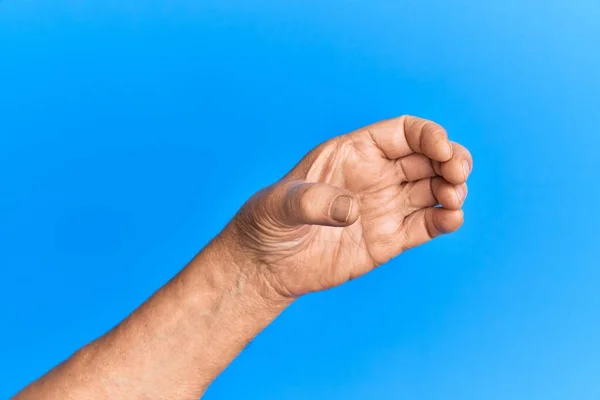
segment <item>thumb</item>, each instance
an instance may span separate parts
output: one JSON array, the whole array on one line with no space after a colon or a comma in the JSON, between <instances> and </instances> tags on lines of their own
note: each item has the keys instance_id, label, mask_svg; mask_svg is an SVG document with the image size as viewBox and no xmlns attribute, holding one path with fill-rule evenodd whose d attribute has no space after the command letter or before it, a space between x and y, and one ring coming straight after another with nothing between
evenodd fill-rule
<instances>
[{"instance_id":1,"label":"thumb","mask_svg":"<svg viewBox=\"0 0 600 400\"><path fill-rule=\"evenodd\" d=\"M283 197L281 212L285 225L297 225L306 224L343 227L351 225L358 219L359 213L359 204L358 200L351 192L326 183L298 182L294 182L289 185Z\"/></svg>"}]
</instances>

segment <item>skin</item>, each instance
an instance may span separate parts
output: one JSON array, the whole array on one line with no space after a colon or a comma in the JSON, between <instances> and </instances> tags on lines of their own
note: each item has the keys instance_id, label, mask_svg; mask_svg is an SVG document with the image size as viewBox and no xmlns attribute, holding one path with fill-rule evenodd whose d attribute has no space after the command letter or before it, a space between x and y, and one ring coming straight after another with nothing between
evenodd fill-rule
<instances>
[{"instance_id":1,"label":"skin","mask_svg":"<svg viewBox=\"0 0 600 400\"><path fill-rule=\"evenodd\" d=\"M404 116L375 124L325 142L310 152L283 178L250 198L228 225L176 276L114 329L86 346L15 396L17 400L167 399L199 399L210 384L250 341L296 299L308 293L328 289L365 274L403 252L443 234L455 231L463 224L462 206L467 194L466 180L472 169L472 157L466 148L449 140L445 130L433 122L410 116Z\"/></svg>"}]
</instances>

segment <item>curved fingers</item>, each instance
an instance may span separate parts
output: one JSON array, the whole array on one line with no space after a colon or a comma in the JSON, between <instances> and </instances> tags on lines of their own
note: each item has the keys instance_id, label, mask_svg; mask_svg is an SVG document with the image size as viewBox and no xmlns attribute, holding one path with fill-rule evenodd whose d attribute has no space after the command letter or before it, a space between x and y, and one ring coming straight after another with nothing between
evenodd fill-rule
<instances>
[{"instance_id":1,"label":"curved fingers","mask_svg":"<svg viewBox=\"0 0 600 400\"><path fill-rule=\"evenodd\" d=\"M448 210L444 208L438 208L432 207L430 208L425 208L415 212L406 218L404 225L404 249L408 249L416 247L425 243L441 235L453 232L459 229L463 225L464 217L462 210Z\"/></svg>"},{"instance_id":2,"label":"curved fingers","mask_svg":"<svg viewBox=\"0 0 600 400\"><path fill-rule=\"evenodd\" d=\"M461 208L467 196L467 184L453 185L440 177L435 177L409 183L410 187L407 198L407 210L406 215L421 209L435 206L439 204L444 208L452 210L457 210Z\"/></svg>"},{"instance_id":3,"label":"curved fingers","mask_svg":"<svg viewBox=\"0 0 600 400\"><path fill-rule=\"evenodd\" d=\"M440 164L440 171L442 176L448 181L456 185L464 183L467 179L472 170L473 162L470 152L463 146L457 143L452 143L453 149L453 157L449 160Z\"/></svg>"},{"instance_id":4,"label":"curved fingers","mask_svg":"<svg viewBox=\"0 0 600 400\"><path fill-rule=\"evenodd\" d=\"M457 143L452 142L452 156L447 162L441 162L433 160L425 155L414 153L398 159L395 162L395 166L400 182L408 182L415 181L436 176L441 176L449 182L456 185L464 183L471 172L473 163L472 157L469 151L463 146Z\"/></svg>"},{"instance_id":5,"label":"curved fingers","mask_svg":"<svg viewBox=\"0 0 600 400\"><path fill-rule=\"evenodd\" d=\"M393 160L415 153L423 154L433 160L442 162L447 161L452 157L452 149L446 131L439 125L431 121L417 117L406 115L398 118L382 121L367 127L359 131L361 133L367 132L373 141L387 158Z\"/></svg>"}]
</instances>

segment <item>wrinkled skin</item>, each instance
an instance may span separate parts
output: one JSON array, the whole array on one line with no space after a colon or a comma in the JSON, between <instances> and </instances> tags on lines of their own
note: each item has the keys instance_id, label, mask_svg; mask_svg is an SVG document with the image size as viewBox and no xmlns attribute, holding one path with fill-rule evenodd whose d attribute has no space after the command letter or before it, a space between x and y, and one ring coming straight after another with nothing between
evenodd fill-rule
<instances>
[{"instance_id":1,"label":"wrinkled skin","mask_svg":"<svg viewBox=\"0 0 600 400\"><path fill-rule=\"evenodd\" d=\"M256 194L244 205L223 234L230 232L235 236L236 252L253 261L243 268L251 268L281 296L294 297L336 286L366 273L406 250L422 244L442 234L456 231L463 223L462 207L467 191L465 182L472 169L472 157L465 147L449 141L446 131L435 123L409 115L381 122L330 140L312 150L280 181Z\"/></svg>"}]
</instances>

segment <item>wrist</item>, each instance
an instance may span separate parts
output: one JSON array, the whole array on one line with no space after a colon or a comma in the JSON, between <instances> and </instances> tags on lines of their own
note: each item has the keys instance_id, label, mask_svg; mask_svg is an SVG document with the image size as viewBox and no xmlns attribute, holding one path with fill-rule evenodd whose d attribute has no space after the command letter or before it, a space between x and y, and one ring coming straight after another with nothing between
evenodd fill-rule
<instances>
[{"instance_id":1,"label":"wrist","mask_svg":"<svg viewBox=\"0 0 600 400\"><path fill-rule=\"evenodd\" d=\"M274 318L295 300L280 293L265 275L264 266L247 254L241 246L234 230L228 227L213 239L190 263L182 273L189 274L202 281L202 287L209 287L211 292L223 300L239 303L249 312L258 311L267 315L272 314Z\"/></svg>"}]
</instances>

